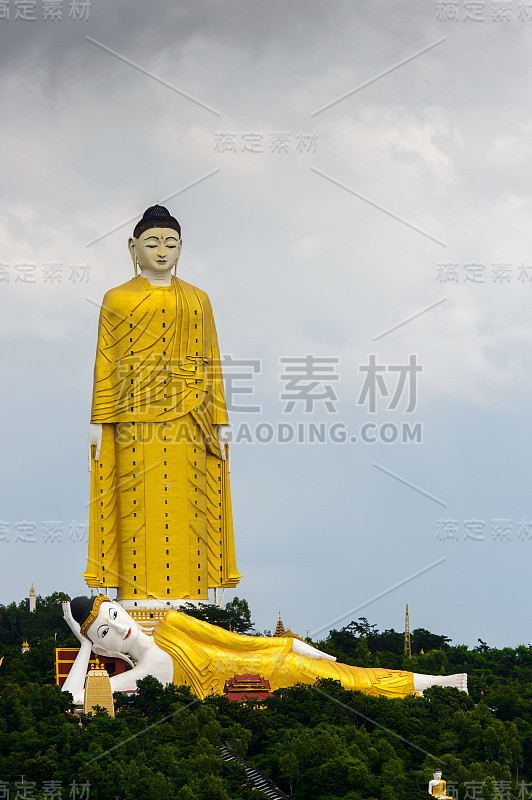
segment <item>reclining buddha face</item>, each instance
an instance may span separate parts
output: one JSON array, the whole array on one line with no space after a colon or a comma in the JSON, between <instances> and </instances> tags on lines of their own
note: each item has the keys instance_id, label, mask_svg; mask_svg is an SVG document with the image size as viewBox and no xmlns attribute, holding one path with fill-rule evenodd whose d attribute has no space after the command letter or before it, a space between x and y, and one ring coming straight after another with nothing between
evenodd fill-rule
<instances>
[{"instance_id":1,"label":"reclining buddha face","mask_svg":"<svg viewBox=\"0 0 532 800\"><path fill-rule=\"evenodd\" d=\"M109 600L101 603L97 616L88 629L87 634L94 646L95 653L99 650L108 652L130 654L134 649L140 635L144 635L139 626L120 604Z\"/></svg>"}]
</instances>

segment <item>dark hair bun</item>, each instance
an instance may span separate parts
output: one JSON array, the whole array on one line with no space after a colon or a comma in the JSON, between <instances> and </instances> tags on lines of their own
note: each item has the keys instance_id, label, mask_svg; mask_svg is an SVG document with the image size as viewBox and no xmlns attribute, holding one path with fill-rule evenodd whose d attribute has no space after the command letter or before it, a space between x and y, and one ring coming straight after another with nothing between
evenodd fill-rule
<instances>
[{"instance_id":1,"label":"dark hair bun","mask_svg":"<svg viewBox=\"0 0 532 800\"><path fill-rule=\"evenodd\" d=\"M146 209L141 219L136 225L133 232L133 237L138 238L142 233L151 228L161 227L167 227L176 230L181 238L181 227L178 221L170 213L165 207L158 205L154 205Z\"/></svg>"}]
</instances>

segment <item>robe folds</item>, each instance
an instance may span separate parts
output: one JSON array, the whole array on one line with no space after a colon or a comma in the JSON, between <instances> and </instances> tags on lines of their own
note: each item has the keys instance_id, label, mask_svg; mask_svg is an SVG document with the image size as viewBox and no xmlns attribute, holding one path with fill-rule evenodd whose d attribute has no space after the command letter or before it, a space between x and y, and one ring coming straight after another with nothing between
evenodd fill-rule
<instances>
[{"instance_id":1,"label":"robe folds","mask_svg":"<svg viewBox=\"0 0 532 800\"><path fill-rule=\"evenodd\" d=\"M170 286L153 286L143 276L138 276L106 293L101 306L95 367L91 422L102 424L103 436L99 462L92 461L88 567L84 576L89 587L118 587L118 599L208 599L208 587L236 587L240 577L236 565L227 461L222 459L216 426L228 422L216 331L209 298L204 292L176 277Z\"/></svg>"},{"instance_id":2,"label":"robe folds","mask_svg":"<svg viewBox=\"0 0 532 800\"><path fill-rule=\"evenodd\" d=\"M439 798L442 800L451 800L451 798L447 795L446 782L447 781L441 780L439 782L434 784L431 790L432 796Z\"/></svg>"},{"instance_id":3,"label":"robe folds","mask_svg":"<svg viewBox=\"0 0 532 800\"><path fill-rule=\"evenodd\" d=\"M367 694L384 696L390 698L407 696L415 693L413 673L407 671L357 667L298 654L292 650L293 637L279 637L247 636L231 632L176 611L168 611L164 620L158 623L153 633L156 644L172 657L174 666L174 684L188 685L197 696L203 699L210 694L223 694L225 682L236 674L258 674L269 681L272 690L288 687L300 683L313 685L318 678L328 678L338 680L345 689L362 691Z\"/></svg>"}]
</instances>

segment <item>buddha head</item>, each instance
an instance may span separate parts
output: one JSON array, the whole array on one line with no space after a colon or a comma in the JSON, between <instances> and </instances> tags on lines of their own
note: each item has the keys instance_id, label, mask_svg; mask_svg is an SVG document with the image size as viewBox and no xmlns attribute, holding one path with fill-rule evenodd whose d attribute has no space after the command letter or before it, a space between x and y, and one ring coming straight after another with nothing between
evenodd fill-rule
<instances>
[{"instance_id":1,"label":"buddha head","mask_svg":"<svg viewBox=\"0 0 532 800\"><path fill-rule=\"evenodd\" d=\"M128 241L128 248L133 261L136 275L138 270L148 269L156 273L165 273L177 267L182 245L180 224L169 212L165 207L158 205L147 208L141 219L134 228L133 235Z\"/></svg>"},{"instance_id":2,"label":"buddha head","mask_svg":"<svg viewBox=\"0 0 532 800\"><path fill-rule=\"evenodd\" d=\"M81 632L92 644L92 650L98 655L117 657L122 659L133 665L130 656L137 658L145 643L146 635L137 623L122 606L105 595L101 594L95 597L89 598L83 596L74 598L71 602L71 610L73 618L79 623Z\"/></svg>"},{"instance_id":3,"label":"buddha head","mask_svg":"<svg viewBox=\"0 0 532 800\"><path fill-rule=\"evenodd\" d=\"M438 782L441 781L442 777L442 772L438 770L433 773L434 780Z\"/></svg>"}]
</instances>

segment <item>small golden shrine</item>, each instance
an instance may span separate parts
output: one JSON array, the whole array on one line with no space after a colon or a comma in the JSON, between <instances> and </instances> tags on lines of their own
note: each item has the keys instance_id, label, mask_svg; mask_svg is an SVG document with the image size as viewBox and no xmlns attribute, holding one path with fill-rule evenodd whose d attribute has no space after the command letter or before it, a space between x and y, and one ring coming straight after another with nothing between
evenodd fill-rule
<instances>
[{"instance_id":1,"label":"small golden shrine","mask_svg":"<svg viewBox=\"0 0 532 800\"><path fill-rule=\"evenodd\" d=\"M96 668L89 670L86 677L83 712L86 714L94 712L98 706L106 709L110 717L115 717L113 694L111 687L109 675L104 667L96 661Z\"/></svg>"}]
</instances>

